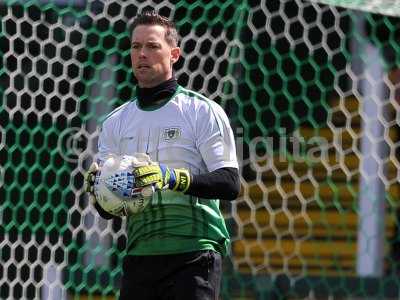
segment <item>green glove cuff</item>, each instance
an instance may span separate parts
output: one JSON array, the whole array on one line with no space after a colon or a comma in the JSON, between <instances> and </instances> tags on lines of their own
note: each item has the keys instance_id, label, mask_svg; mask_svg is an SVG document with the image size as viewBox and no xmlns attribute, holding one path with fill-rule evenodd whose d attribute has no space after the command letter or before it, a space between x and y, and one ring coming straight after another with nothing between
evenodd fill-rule
<instances>
[{"instance_id":1,"label":"green glove cuff","mask_svg":"<svg viewBox=\"0 0 400 300\"><path fill-rule=\"evenodd\" d=\"M172 188L172 190L177 191L184 193L187 191L190 186L191 182L191 177L189 171L186 169L173 169L174 174L176 179L175 184Z\"/></svg>"}]
</instances>

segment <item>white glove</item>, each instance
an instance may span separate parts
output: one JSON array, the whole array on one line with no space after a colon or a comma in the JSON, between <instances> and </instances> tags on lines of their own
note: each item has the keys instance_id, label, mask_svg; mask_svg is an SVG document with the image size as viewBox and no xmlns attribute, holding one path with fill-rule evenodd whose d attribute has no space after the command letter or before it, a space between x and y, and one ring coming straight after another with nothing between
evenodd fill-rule
<instances>
[{"instance_id":1,"label":"white glove","mask_svg":"<svg viewBox=\"0 0 400 300\"><path fill-rule=\"evenodd\" d=\"M131 165L133 171L135 168L152 165L157 165L157 163L153 162L148 154L142 153L134 153L133 156L133 160ZM147 187L143 187L141 194L145 197L147 197L152 196L150 195L154 193L154 188L151 186L145 186Z\"/></svg>"},{"instance_id":2,"label":"white glove","mask_svg":"<svg viewBox=\"0 0 400 300\"><path fill-rule=\"evenodd\" d=\"M95 162L93 162L90 166L88 170L85 175L84 186L84 191L88 193L90 202L95 205L96 199L94 192L94 186L96 175L97 173L100 169L97 163Z\"/></svg>"}]
</instances>

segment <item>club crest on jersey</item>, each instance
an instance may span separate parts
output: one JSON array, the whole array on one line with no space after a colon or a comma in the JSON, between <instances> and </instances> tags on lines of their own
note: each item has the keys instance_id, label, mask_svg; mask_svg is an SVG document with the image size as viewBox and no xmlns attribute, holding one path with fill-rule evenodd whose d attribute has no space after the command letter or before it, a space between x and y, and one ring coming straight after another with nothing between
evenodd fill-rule
<instances>
[{"instance_id":1,"label":"club crest on jersey","mask_svg":"<svg viewBox=\"0 0 400 300\"><path fill-rule=\"evenodd\" d=\"M173 141L177 139L181 136L181 129L178 127L171 127L167 128L164 128L163 135L163 139L166 141Z\"/></svg>"}]
</instances>

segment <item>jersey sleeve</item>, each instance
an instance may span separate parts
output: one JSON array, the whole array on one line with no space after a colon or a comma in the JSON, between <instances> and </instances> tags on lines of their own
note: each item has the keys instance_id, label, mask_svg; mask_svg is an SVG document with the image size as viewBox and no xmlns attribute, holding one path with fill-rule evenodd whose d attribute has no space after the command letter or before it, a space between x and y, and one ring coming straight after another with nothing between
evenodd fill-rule
<instances>
[{"instance_id":1,"label":"jersey sleeve","mask_svg":"<svg viewBox=\"0 0 400 300\"><path fill-rule=\"evenodd\" d=\"M110 154L114 154L118 155L119 153L119 149L117 140L117 136L114 131L115 126L113 126L114 124L108 119L102 125L98 140L98 151L96 159L96 161L100 164L106 160L106 159Z\"/></svg>"},{"instance_id":2,"label":"jersey sleeve","mask_svg":"<svg viewBox=\"0 0 400 300\"><path fill-rule=\"evenodd\" d=\"M197 119L196 134L196 140L197 146L206 165L209 172L225 167L229 167L238 168L238 164L236 154L236 149L233 132L230 125L228 117L222 108L216 103L210 101L199 110L199 114Z\"/></svg>"}]
</instances>

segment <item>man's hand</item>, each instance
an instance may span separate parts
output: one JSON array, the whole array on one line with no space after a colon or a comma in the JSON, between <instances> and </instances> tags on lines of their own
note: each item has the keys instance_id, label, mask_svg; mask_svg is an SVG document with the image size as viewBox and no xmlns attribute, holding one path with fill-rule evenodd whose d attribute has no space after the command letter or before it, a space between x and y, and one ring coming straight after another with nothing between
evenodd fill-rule
<instances>
[{"instance_id":1,"label":"man's hand","mask_svg":"<svg viewBox=\"0 0 400 300\"><path fill-rule=\"evenodd\" d=\"M137 167L133 169L133 173L135 178L135 183L137 187L143 187L153 185L156 190L160 190L168 188L175 191L186 192L190 185L191 179L189 171L186 169L174 169L170 168L163 164L153 163L152 165L144 166Z\"/></svg>"},{"instance_id":2,"label":"man's hand","mask_svg":"<svg viewBox=\"0 0 400 300\"><path fill-rule=\"evenodd\" d=\"M105 211L99 204L96 199L94 191L94 187L96 176L97 173L100 169L97 163L93 162L90 166L88 170L85 175L84 185L84 189L88 194L89 200L91 203L95 208L101 217L107 220L114 218L115 218L115 216Z\"/></svg>"},{"instance_id":3,"label":"man's hand","mask_svg":"<svg viewBox=\"0 0 400 300\"><path fill-rule=\"evenodd\" d=\"M96 175L100 168L96 162L93 162L90 166L88 170L85 175L85 188L84 186L85 192L87 192L89 195L89 199L92 204L96 204L96 200L94 192L94 186Z\"/></svg>"}]
</instances>

